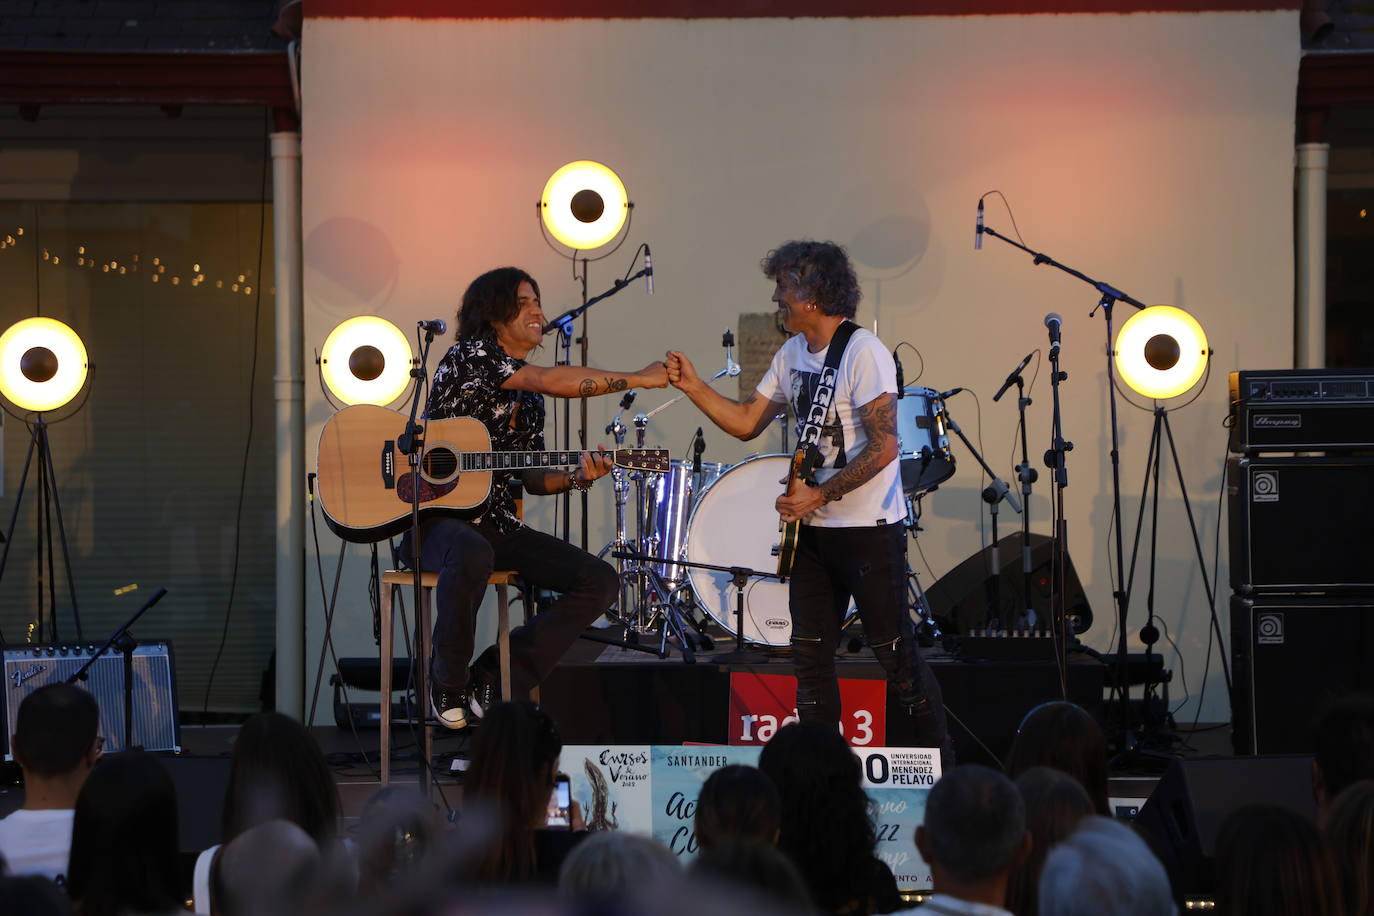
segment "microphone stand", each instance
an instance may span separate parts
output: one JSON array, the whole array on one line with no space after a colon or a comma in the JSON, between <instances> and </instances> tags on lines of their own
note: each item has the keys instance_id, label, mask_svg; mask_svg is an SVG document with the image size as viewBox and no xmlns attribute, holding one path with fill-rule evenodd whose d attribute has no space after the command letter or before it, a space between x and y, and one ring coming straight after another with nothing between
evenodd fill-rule
<instances>
[{"instance_id":1,"label":"microphone stand","mask_svg":"<svg viewBox=\"0 0 1374 916\"><path fill-rule=\"evenodd\" d=\"M433 330L426 327L418 365L411 368L411 376L416 379L405 431L396 438L397 449L406 455L411 478L410 506L411 510L412 580L412 600L416 621L412 676L416 700L415 707L420 710L420 723L427 739L421 743L419 773L422 791L428 794L432 778L427 723L431 703L429 695L429 653L420 651L432 641L432 633L423 631L422 541L420 528L421 472L425 429L417 421L427 368L427 360L434 336ZM390 697L383 697L381 715L390 715ZM390 748L382 747L380 753L390 755Z\"/></svg>"},{"instance_id":2,"label":"microphone stand","mask_svg":"<svg viewBox=\"0 0 1374 916\"><path fill-rule=\"evenodd\" d=\"M1061 685L1061 698L1067 701L1067 631L1065 587L1067 564L1067 529L1064 504L1064 491L1068 484L1066 462L1066 454L1074 445L1063 438L1060 384L1068 375L1060 370L1060 344L1055 340L1049 350L1050 374L1052 397L1052 447L1045 452L1044 461L1052 471L1054 533L1052 539L1051 584L1051 626L1055 651L1055 659Z\"/></svg>"},{"instance_id":3,"label":"microphone stand","mask_svg":"<svg viewBox=\"0 0 1374 916\"><path fill-rule=\"evenodd\" d=\"M1015 468L1021 487L1024 510L1022 514L1022 532L1023 536L1022 555L1023 590L1026 629L1035 630L1038 622L1032 603L1032 554L1030 540L1030 522L1029 511L1032 485L1038 478L1038 472L1030 463L1028 455L1026 409L1033 401L1024 396L1024 381L1019 371L1015 378L1018 394L1018 407L1020 434L1021 462Z\"/></svg>"},{"instance_id":4,"label":"microphone stand","mask_svg":"<svg viewBox=\"0 0 1374 916\"><path fill-rule=\"evenodd\" d=\"M581 365L585 368L588 364L589 339L586 312L593 305L619 292L635 280L650 275L650 268L643 268L629 277L616 280L611 288L589 299L587 295L587 261L584 257L581 278L582 304L565 312L546 324L543 329L544 335L556 329L559 333L559 344L564 354L562 365L570 365L569 350L572 338L572 324L579 316L583 319L579 338ZM584 490L581 494L581 546L586 551L588 544L588 492ZM579 451L587 451L587 422L588 410L585 396L580 401ZM563 540L570 541L570 491L563 494ZM570 451L570 424L569 399L564 399L563 410L564 432L564 451Z\"/></svg>"},{"instance_id":5,"label":"microphone stand","mask_svg":"<svg viewBox=\"0 0 1374 916\"><path fill-rule=\"evenodd\" d=\"M1096 280L985 226L978 226L978 235L988 234L1033 256L1033 266L1047 264L1080 279L1098 291L1101 297L1089 316L1095 315L1098 307L1102 308L1106 327L1106 358L1108 397L1110 409L1113 498L1113 521L1115 536L1116 587L1112 595L1117 607L1119 634L1117 676L1122 750L1134 749L1138 740L1130 728L1129 699L1127 693L1127 633L1129 594L1125 587L1124 548L1121 526L1121 500L1118 417L1115 390L1113 307L1119 300L1142 310L1146 304L1105 283ZM1065 629L1063 583L1059 576L1066 553L1063 536L1066 526L1062 511L1063 502L1062 487L1067 486L1063 456L1073 445L1063 441L1059 424L1060 418L1058 395L1058 348L1053 348L1051 358L1053 370L1052 378L1055 401L1054 460L1051 464L1055 471L1057 525L1055 551L1056 567L1052 593L1057 594L1055 632Z\"/></svg>"},{"instance_id":6,"label":"microphone stand","mask_svg":"<svg viewBox=\"0 0 1374 916\"><path fill-rule=\"evenodd\" d=\"M120 750L132 749L133 689L133 654L138 644L129 630L142 615L165 596L167 591L164 587L160 589L123 624L115 630L109 638L87 661L84 665L68 678L65 683L74 684L77 680L86 681L88 669L113 646L121 652L124 658L124 742Z\"/></svg>"}]
</instances>

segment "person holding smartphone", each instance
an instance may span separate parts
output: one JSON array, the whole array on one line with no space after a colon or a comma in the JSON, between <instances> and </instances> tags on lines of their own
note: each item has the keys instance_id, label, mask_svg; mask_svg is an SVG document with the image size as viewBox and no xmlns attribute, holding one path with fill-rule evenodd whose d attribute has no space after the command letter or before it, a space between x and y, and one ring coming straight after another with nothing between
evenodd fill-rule
<instances>
[{"instance_id":1,"label":"person holding smartphone","mask_svg":"<svg viewBox=\"0 0 1374 916\"><path fill-rule=\"evenodd\" d=\"M487 805L501 814L503 826L501 834L470 876L478 882L555 884L562 861L587 834L581 808L571 799L567 777L558 772L563 741L549 713L530 701L496 703L489 711L475 737L463 788L465 800Z\"/></svg>"}]
</instances>

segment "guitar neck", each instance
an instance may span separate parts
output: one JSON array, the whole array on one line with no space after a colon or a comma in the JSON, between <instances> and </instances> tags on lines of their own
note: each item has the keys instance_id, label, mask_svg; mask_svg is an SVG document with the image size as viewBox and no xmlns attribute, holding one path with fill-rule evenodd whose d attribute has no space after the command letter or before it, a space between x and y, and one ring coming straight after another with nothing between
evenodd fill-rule
<instances>
[{"instance_id":1,"label":"guitar neck","mask_svg":"<svg viewBox=\"0 0 1374 916\"><path fill-rule=\"evenodd\" d=\"M579 465L581 450L571 451L518 451L462 452L461 459L461 471L495 471L569 467Z\"/></svg>"}]
</instances>

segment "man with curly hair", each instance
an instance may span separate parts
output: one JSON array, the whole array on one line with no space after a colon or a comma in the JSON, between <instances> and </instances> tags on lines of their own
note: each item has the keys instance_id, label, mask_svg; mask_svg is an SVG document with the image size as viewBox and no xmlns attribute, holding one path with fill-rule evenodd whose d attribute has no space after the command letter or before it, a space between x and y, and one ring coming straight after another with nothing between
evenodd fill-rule
<instances>
[{"instance_id":1,"label":"man with curly hair","mask_svg":"<svg viewBox=\"0 0 1374 916\"><path fill-rule=\"evenodd\" d=\"M947 736L940 688L919 653L906 601L906 506L899 476L895 363L876 335L855 326L840 359L818 444L821 462L810 482L778 497L775 507L785 522L802 522L789 584L793 658L797 679L797 713L802 722L840 723L842 708L834 660L845 610L853 598L870 645L900 703L914 715L918 745L943 747ZM667 361L669 382L684 392L719 428L743 440L754 439L790 402L798 419L798 442L820 383L831 339L854 316L862 293L846 251L834 242L790 241L768 254L760 264L765 277L776 282L773 296L783 324L793 336L779 349L755 391L741 402L726 398L709 387L682 353L670 350Z\"/></svg>"},{"instance_id":2,"label":"man with curly hair","mask_svg":"<svg viewBox=\"0 0 1374 916\"><path fill-rule=\"evenodd\" d=\"M448 729L463 729L496 701L498 673L494 647L472 663L476 618L493 568L517 570L531 586L561 593L551 606L510 633L512 693L522 698L546 676L573 641L614 603L619 587L615 568L575 546L525 525L518 515L508 479L534 494L548 495L586 489L612 469L609 455L583 452L577 470L530 469L493 475L491 498L477 514L464 520L445 516L421 523L420 568L439 573L435 593L434 647L431 662L431 708L439 723ZM571 366L540 367L525 360L541 344L546 322L536 281L525 271L505 266L480 275L467 288L458 311L456 341L436 367L426 409L428 420L468 415L485 424L495 451L544 451L545 396L580 398L616 393L635 387L667 387L664 364L657 361L634 373ZM400 555L407 565L416 561L409 531L401 542Z\"/></svg>"}]
</instances>

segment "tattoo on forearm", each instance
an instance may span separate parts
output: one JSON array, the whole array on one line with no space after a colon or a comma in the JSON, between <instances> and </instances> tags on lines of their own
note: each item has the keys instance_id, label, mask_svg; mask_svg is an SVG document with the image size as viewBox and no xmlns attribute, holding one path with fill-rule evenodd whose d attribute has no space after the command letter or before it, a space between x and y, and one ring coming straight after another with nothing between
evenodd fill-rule
<instances>
[{"instance_id":1,"label":"tattoo on forearm","mask_svg":"<svg viewBox=\"0 0 1374 916\"><path fill-rule=\"evenodd\" d=\"M585 378L579 384L579 393L581 397L590 397L597 394L597 384L595 380L591 378Z\"/></svg>"},{"instance_id":2,"label":"tattoo on forearm","mask_svg":"<svg viewBox=\"0 0 1374 916\"><path fill-rule=\"evenodd\" d=\"M860 409L859 418L867 437L866 445L858 455L848 461L845 467L823 484L820 489L828 499L834 499L862 485L877 475L884 465L881 460L885 440L896 437L897 428L895 395L883 395Z\"/></svg>"},{"instance_id":3,"label":"tattoo on forearm","mask_svg":"<svg viewBox=\"0 0 1374 916\"><path fill-rule=\"evenodd\" d=\"M606 377L607 393L625 390L628 386L628 380L621 378Z\"/></svg>"}]
</instances>

